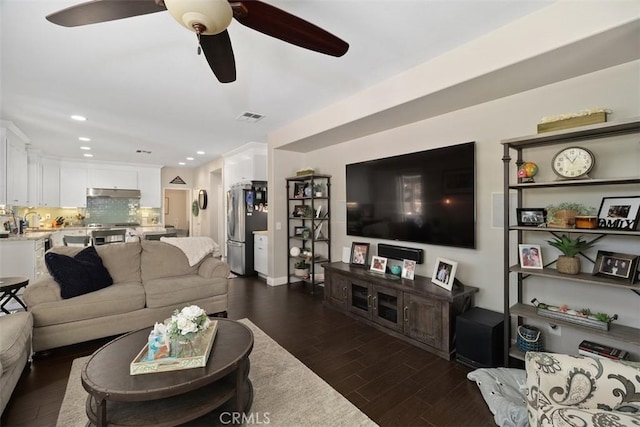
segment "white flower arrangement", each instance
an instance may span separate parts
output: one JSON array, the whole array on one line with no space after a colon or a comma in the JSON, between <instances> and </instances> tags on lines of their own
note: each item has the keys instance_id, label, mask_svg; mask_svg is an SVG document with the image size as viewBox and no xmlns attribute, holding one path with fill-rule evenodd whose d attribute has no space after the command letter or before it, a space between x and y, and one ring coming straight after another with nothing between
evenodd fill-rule
<instances>
[{"instance_id":1,"label":"white flower arrangement","mask_svg":"<svg viewBox=\"0 0 640 427\"><path fill-rule=\"evenodd\" d=\"M184 339L193 340L197 334L204 332L210 325L210 320L205 311L196 305L192 305L183 308L182 310L176 310L172 316L167 322L167 328L166 330L169 337L173 339Z\"/></svg>"},{"instance_id":2,"label":"white flower arrangement","mask_svg":"<svg viewBox=\"0 0 640 427\"><path fill-rule=\"evenodd\" d=\"M539 124L554 122L567 119L579 117L586 116L599 113L603 113L611 114L613 110L602 108L592 108L588 109L582 110L576 113L570 113L551 116L546 116L541 118Z\"/></svg>"}]
</instances>

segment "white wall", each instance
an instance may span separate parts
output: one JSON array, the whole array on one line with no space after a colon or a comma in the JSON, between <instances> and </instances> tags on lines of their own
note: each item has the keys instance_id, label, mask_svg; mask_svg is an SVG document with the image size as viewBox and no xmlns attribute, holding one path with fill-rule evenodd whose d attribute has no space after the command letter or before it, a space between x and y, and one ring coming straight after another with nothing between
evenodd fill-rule
<instances>
[{"instance_id":1,"label":"white wall","mask_svg":"<svg viewBox=\"0 0 640 427\"><path fill-rule=\"evenodd\" d=\"M225 209L222 203L220 194L222 190L223 159L219 158L208 163L198 168L194 172L194 201L201 189L206 190L208 195L208 207L204 210L200 210L198 217L194 218L194 230L198 230L194 235L212 237L222 248L224 245L224 237L220 232L221 228L220 224L224 220L224 216Z\"/></svg>"}]
</instances>

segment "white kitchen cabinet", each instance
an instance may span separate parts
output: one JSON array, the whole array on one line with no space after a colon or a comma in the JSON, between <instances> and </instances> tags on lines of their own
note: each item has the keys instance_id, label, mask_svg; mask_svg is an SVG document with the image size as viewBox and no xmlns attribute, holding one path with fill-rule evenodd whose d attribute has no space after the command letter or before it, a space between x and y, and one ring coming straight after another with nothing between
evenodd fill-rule
<instances>
[{"instance_id":1,"label":"white kitchen cabinet","mask_svg":"<svg viewBox=\"0 0 640 427\"><path fill-rule=\"evenodd\" d=\"M28 154L28 178L27 205L31 207L36 207L40 206L42 198L42 162L40 154L29 151Z\"/></svg>"},{"instance_id":2,"label":"white kitchen cabinet","mask_svg":"<svg viewBox=\"0 0 640 427\"><path fill-rule=\"evenodd\" d=\"M46 271L46 267L44 263L44 239L25 239L4 239L0 240L0 277L22 276L28 277L31 283L41 277Z\"/></svg>"},{"instance_id":3,"label":"white kitchen cabinet","mask_svg":"<svg viewBox=\"0 0 640 427\"><path fill-rule=\"evenodd\" d=\"M268 235L261 233L254 233L254 269L261 275L265 277L268 276Z\"/></svg>"},{"instance_id":4,"label":"white kitchen cabinet","mask_svg":"<svg viewBox=\"0 0 640 427\"><path fill-rule=\"evenodd\" d=\"M239 183L245 183L251 181L267 181L267 156L265 144L252 143L242 147L237 151L225 155L224 160L224 176L225 188L229 188L233 185Z\"/></svg>"},{"instance_id":5,"label":"white kitchen cabinet","mask_svg":"<svg viewBox=\"0 0 640 427\"><path fill-rule=\"evenodd\" d=\"M13 125L11 129L3 127L0 136L0 151L2 151L2 178L0 196L0 204L5 204L23 206L27 205L28 195L28 165L27 154L23 138L19 136L20 133Z\"/></svg>"},{"instance_id":6,"label":"white kitchen cabinet","mask_svg":"<svg viewBox=\"0 0 640 427\"><path fill-rule=\"evenodd\" d=\"M85 168L74 166L60 165L60 207L86 207L87 175L87 169Z\"/></svg>"},{"instance_id":7,"label":"white kitchen cabinet","mask_svg":"<svg viewBox=\"0 0 640 427\"><path fill-rule=\"evenodd\" d=\"M161 171L159 166L152 168L139 168L137 174L137 187L141 193L140 206L145 207L160 208L162 205Z\"/></svg>"},{"instance_id":8,"label":"white kitchen cabinet","mask_svg":"<svg viewBox=\"0 0 640 427\"><path fill-rule=\"evenodd\" d=\"M137 188L137 174L135 170L131 169L121 169L116 166L106 166L108 167L99 168L93 167L88 170L88 187L93 188L131 189Z\"/></svg>"},{"instance_id":9,"label":"white kitchen cabinet","mask_svg":"<svg viewBox=\"0 0 640 427\"><path fill-rule=\"evenodd\" d=\"M58 160L43 158L42 161L41 189L41 195L40 206L47 207L56 207L61 206L60 199L60 165Z\"/></svg>"}]
</instances>

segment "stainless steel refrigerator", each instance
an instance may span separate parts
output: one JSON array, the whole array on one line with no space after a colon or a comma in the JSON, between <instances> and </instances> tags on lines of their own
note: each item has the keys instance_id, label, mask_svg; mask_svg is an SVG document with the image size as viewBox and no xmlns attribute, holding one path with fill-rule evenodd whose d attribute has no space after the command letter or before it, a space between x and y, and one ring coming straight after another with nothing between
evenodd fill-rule
<instances>
[{"instance_id":1,"label":"stainless steel refrigerator","mask_svg":"<svg viewBox=\"0 0 640 427\"><path fill-rule=\"evenodd\" d=\"M251 275L255 274L254 265L254 258L253 231L267 230L267 213L260 211L255 208L255 193L252 187L248 185L234 185L227 193L227 261L232 272L241 275Z\"/></svg>"}]
</instances>

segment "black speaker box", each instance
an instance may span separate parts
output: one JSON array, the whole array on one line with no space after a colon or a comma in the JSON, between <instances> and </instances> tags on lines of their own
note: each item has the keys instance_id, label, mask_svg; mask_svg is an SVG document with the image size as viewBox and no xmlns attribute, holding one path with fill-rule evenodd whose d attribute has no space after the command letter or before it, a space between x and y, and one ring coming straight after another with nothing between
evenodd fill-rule
<instances>
[{"instance_id":1,"label":"black speaker box","mask_svg":"<svg viewBox=\"0 0 640 427\"><path fill-rule=\"evenodd\" d=\"M472 308L456 317L456 360L461 363L474 368L502 367L504 356L503 350L504 324L503 314L481 308Z\"/></svg>"},{"instance_id":2,"label":"black speaker box","mask_svg":"<svg viewBox=\"0 0 640 427\"><path fill-rule=\"evenodd\" d=\"M423 250L421 249L397 246L385 244L378 244L378 256L399 260L406 259L416 261L417 264L423 264Z\"/></svg>"}]
</instances>

